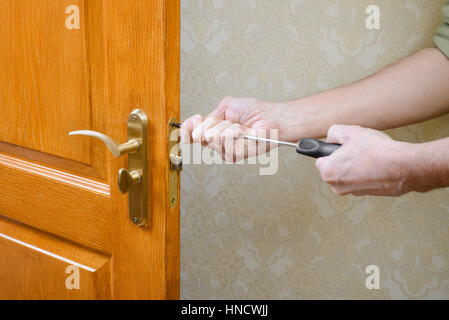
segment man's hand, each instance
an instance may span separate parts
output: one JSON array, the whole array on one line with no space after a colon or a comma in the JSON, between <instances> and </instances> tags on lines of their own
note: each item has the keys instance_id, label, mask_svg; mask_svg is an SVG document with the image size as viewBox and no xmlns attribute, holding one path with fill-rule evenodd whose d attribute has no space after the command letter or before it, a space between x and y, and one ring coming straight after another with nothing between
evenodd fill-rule
<instances>
[{"instance_id":1,"label":"man's hand","mask_svg":"<svg viewBox=\"0 0 449 320\"><path fill-rule=\"evenodd\" d=\"M257 99L249 98L237 98L227 97L222 100L215 110L206 117L199 115L195 115L185 120L181 127L181 142L185 144L193 142L200 143L213 149L227 161L235 162L247 157L255 155L248 153L248 150L256 151L260 152L259 148L248 148L248 146L256 143L252 141L242 141L241 134L256 135L267 134L270 130L275 129L281 132L281 126L276 115L278 107L273 103L268 103Z\"/></svg>"},{"instance_id":2,"label":"man's hand","mask_svg":"<svg viewBox=\"0 0 449 320\"><path fill-rule=\"evenodd\" d=\"M412 169L408 166L411 149L410 144L392 140L389 136L379 131L353 126L333 125L328 132L327 142L342 144L341 148L328 157L321 158L316 160L316 165L324 181L330 184L335 194L340 195L352 194L357 195L367 195L398 196L411 191L410 181Z\"/></svg>"}]
</instances>

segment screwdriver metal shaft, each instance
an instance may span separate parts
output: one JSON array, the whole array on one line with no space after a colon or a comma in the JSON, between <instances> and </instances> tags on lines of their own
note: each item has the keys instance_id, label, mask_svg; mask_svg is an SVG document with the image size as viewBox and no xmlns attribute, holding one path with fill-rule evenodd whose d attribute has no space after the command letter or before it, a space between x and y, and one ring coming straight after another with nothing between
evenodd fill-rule
<instances>
[{"instance_id":1,"label":"screwdriver metal shaft","mask_svg":"<svg viewBox=\"0 0 449 320\"><path fill-rule=\"evenodd\" d=\"M326 143L319 140L308 138L304 138L295 143L277 140L246 135L241 136L246 139L251 140L287 146L295 148L297 153L300 154L315 158L325 157L330 155L342 146L339 144ZM181 124L175 123L170 126L180 128Z\"/></svg>"},{"instance_id":2,"label":"screwdriver metal shaft","mask_svg":"<svg viewBox=\"0 0 449 320\"><path fill-rule=\"evenodd\" d=\"M298 144L289 142L276 140L272 139L258 137L245 135L244 134L243 138L251 140L259 141L264 142L273 143L275 144L287 146L296 148Z\"/></svg>"}]
</instances>

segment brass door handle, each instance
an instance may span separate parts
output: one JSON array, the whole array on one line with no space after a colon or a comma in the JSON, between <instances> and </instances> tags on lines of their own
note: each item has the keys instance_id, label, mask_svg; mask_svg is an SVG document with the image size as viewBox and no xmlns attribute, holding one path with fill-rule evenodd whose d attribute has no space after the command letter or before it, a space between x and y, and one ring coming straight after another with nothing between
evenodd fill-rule
<instances>
[{"instance_id":1,"label":"brass door handle","mask_svg":"<svg viewBox=\"0 0 449 320\"><path fill-rule=\"evenodd\" d=\"M89 130L80 130L76 131L69 132L69 136L76 135L81 135L93 137L98 139L105 143L110 150L114 157L118 157L125 154L130 153L134 153L138 151L140 147L140 142L136 139L129 140L127 143L120 144L110 137L98 132Z\"/></svg>"},{"instance_id":2,"label":"brass door handle","mask_svg":"<svg viewBox=\"0 0 449 320\"><path fill-rule=\"evenodd\" d=\"M128 192L131 186L140 182L141 178L141 176L139 172L135 170L130 172L127 170L123 168L121 168L118 173L118 185L120 192L124 194Z\"/></svg>"},{"instance_id":3,"label":"brass door handle","mask_svg":"<svg viewBox=\"0 0 449 320\"><path fill-rule=\"evenodd\" d=\"M129 193L128 199L129 205L129 215L132 222L137 225L144 226L147 224L149 207L148 202L149 192L148 149L148 119L144 111L140 109L135 109L128 117L128 141L122 144L103 134L95 131L87 130L72 131L68 135L79 135L92 137L100 140L104 142L114 156L117 157L128 153L128 169L121 168L118 172L118 187L121 193Z\"/></svg>"}]
</instances>

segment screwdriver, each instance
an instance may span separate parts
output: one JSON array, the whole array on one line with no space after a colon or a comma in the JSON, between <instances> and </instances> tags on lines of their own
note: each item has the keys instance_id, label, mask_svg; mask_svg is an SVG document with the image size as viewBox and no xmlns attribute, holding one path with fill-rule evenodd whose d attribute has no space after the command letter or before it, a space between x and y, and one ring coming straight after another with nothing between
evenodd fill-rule
<instances>
[{"instance_id":1,"label":"screwdriver","mask_svg":"<svg viewBox=\"0 0 449 320\"><path fill-rule=\"evenodd\" d=\"M243 138L256 141L272 143L284 146L294 147L297 153L307 156L315 158L319 158L329 156L341 147L341 144L326 143L320 140L308 138L304 138L299 140L296 144L294 143L283 141L252 136L244 135ZM177 128L180 128L182 124L174 123L170 125Z\"/></svg>"},{"instance_id":2,"label":"screwdriver","mask_svg":"<svg viewBox=\"0 0 449 320\"><path fill-rule=\"evenodd\" d=\"M296 144L294 143L276 140L245 135L242 138L258 141L272 143L280 145L292 147L296 148L296 153L315 158L319 158L329 156L341 147L341 144L326 143L322 141L316 139L306 138L300 139Z\"/></svg>"}]
</instances>

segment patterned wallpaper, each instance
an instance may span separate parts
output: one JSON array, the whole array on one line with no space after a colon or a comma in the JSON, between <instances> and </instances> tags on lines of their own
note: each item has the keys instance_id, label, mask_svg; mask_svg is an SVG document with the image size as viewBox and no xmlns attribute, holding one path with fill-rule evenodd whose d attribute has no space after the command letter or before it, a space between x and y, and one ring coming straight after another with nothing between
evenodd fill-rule
<instances>
[{"instance_id":1,"label":"patterned wallpaper","mask_svg":"<svg viewBox=\"0 0 449 320\"><path fill-rule=\"evenodd\" d=\"M181 197L181 298L186 299L413 299L431 298L449 299L449 189L439 190L424 194L411 194L398 198L334 196L328 186L320 180L312 159L298 157L292 150L280 150L279 172L272 176L259 176L257 165L186 165L182 174ZM283 101L301 97L358 80L392 63L418 49L432 45L431 38L439 22L441 0L182 0L181 111L183 120L194 113L208 114L224 96L249 96L271 101ZM430 140L449 136L449 116L389 132L394 138L414 142ZM365 28L365 8L372 4L379 5L381 12L381 30L370 31ZM373 264L380 268L380 290L367 290L365 268Z\"/></svg>"}]
</instances>

